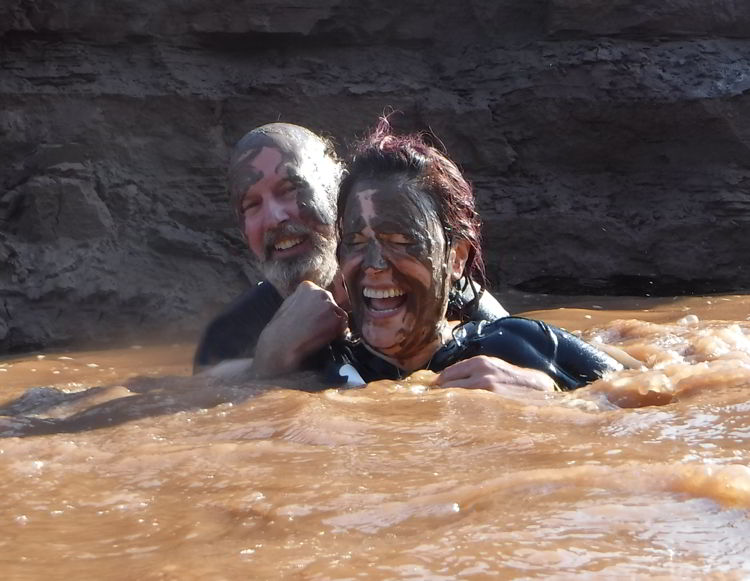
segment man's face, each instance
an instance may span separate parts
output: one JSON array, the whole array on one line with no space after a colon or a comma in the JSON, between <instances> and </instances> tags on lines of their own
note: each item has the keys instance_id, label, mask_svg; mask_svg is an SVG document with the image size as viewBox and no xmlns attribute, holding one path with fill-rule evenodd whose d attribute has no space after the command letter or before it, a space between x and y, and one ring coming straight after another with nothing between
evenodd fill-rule
<instances>
[{"instance_id":1,"label":"man's face","mask_svg":"<svg viewBox=\"0 0 750 581\"><path fill-rule=\"evenodd\" d=\"M353 192L346 204L342 221L342 237L339 255L341 270L349 293L355 325L368 345L386 355L401 359L412 357L438 338L447 305L447 286L446 243L433 200L425 193L396 179L363 181L354 184Z\"/></svg>"},{"instance_id":2,"label":"man's face","mask_svg":"<svg viewBox=\"0 0 750 581\"><path fill-rule=\"evenodd\" d=\"M331 188L337 178L324 174L331 171L331 163L325 159L322 150L304 142L259 135L245 151L235 156L230 171L230 188L233 198L238 200L245 236L259 268L267 279L286 297L303 280L309 280L325 288L330 284L336 272L335 249L336 244L334 227L335 209Z\"/></svg>"}]
</instances>

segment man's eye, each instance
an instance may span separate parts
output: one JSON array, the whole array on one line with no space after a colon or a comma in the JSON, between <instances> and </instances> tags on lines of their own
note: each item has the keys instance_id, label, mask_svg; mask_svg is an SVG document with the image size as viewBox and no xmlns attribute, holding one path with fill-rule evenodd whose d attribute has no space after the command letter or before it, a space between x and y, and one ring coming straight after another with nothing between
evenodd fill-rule
<instances>
[{"instance_id":1,"label":"man's eye","mask_svg":"<svg viewBox=\"0 0 750 581\"><path fill-rule=\"evenodd\" d=\"M241 206L241 210L243 214L250 213L258 209L260 205L260 201L252 199L243 201Z\"/></svg>"},{"instance_id":2,"label":"man's eye","mask_svg":"<svg viewBox=\"0 0 750 581\"><path fill-rule=\"evenodd\" d=\"M296 186L292 185L287 186L289 187L285 187L282 191L281 189L280 196L283 198L289 198L297 194L297 190Z\"/></svg>"}]
</instances>

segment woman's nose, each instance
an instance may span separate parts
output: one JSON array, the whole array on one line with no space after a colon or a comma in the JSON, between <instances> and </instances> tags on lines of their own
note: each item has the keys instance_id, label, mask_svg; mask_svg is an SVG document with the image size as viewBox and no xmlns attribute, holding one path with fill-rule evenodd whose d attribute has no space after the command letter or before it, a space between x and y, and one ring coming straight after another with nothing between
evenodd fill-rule
<instances>
[{"instance_id":1,"label":"woman's nose","mask_svg":"<svg viewBox=\"0 0 750 581\"><path fill-rule=\"evenodd\" d=\"M365 269L380 270L384 270L388 268L388 263L383 254L382 247L377 240L370 240L367 246L363 262L363 266Z\"/></svg>"}]
</instances>

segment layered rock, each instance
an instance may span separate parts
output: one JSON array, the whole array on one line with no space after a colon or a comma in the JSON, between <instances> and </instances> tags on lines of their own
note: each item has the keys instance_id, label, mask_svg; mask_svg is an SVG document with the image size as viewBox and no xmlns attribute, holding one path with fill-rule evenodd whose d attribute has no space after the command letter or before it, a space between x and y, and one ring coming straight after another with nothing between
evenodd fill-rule
<instances>
[{"instance_id":1,"label":"layered rock","mask_svg":"<svg viewBox=\"0 0 750 581\"><path fill-rule=\"evenodd\" d=\"M81 0L12 0L0 8L0 256L0 348L7 350L169 335L193 339L207 318L256 279L226 199L224 175L229 148L249 128L277 119L299 123L333 136L342 151L386 109L401 111L392 119L399 129L432 129L474 182L484 220L488 275L497 291L591 294L675 293L747 290L750 286L748 227L750 212L750 5L734 0L521 0L389 3L346 0L235 2L224 5L198 0L147 3L131 0L112 5Z\"/></svg>"}]
</instances>

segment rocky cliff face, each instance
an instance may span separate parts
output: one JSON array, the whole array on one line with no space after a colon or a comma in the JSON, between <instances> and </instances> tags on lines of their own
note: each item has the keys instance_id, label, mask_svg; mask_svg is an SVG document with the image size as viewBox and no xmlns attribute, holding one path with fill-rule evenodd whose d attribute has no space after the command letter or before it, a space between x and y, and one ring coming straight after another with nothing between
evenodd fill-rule
<instances>
[{"instance_id":1,"label":"rocky cliff face","mask_svg":"<svg viewBox=\"0 0 750 581\"><path fill-rule=\"evenodd\" d=\"M6 351L77 342L103 342L163 333L194 339L206 319L256 279L225 198L225 166L230 146L249 128L274 120L295 122L332 136L343 150L388 107L403 112L394 123L404 129L433 129L474 182L484 220L488 274L496 289L552 293L627 294L747 290L750 286L750 2L731 0L476 0L382 2L374 0L241 1L222 3L194 0L95 2L84 0L6 0L0 8L0 297L0 349Z\"/></svg>"}]
</instances>

